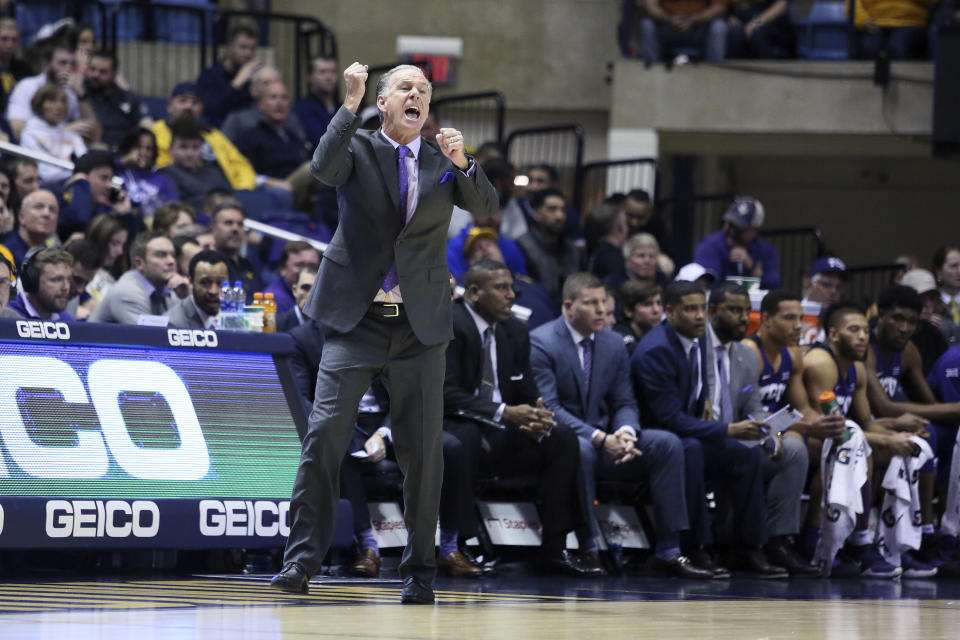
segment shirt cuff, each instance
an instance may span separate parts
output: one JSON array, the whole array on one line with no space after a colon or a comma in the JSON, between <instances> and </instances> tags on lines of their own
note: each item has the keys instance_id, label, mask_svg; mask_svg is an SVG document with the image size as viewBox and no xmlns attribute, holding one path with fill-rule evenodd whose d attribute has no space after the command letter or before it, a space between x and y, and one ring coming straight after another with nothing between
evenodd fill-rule
<instances>
[{"instance_id":1,"label":"shirt cuff","mask_svg":"<svg viewBox=\"0 0 960 640\"><path fill-rule=\"evenodd\" d=\"M465 171L461 169L461 173L467 177L472 177L476 171L477 164L473 157L468 156L468 167Z\"/></svg>"},{"instance_id":2,"label":"shirt cuff","mask_svg":"<svg viewBox=\"0 0 960 640\"><path fill-rule=\"evenodd\" d=\"M392 431L390 427L385 426L378 428L374 435L378 435L386 441L390 441L392 438Z\"/></svg>"},{"instance_id":3,"label":"shirt cuff","mask_svg":"<svg viewBox=\"0 0 960 640\"><path fill-rule=\"evenodd\" d=\"M255 177L255 187L258 188L264 186L267 180L267 175L257 174Z\"/></svg>"},{"instance_id":4,"label":"shirt cuff","mask_svg":"<svg viewBox=\"0 0 960 640\"><path fill-rule=\"evenodd\" d=\"M500 422L506 407L506 403L501 403L498 408L493 417L493 421Z\"/></svg>"},{"instance_id":5,"label":"shirt cuff","mask_svg":"<svg viewBox=\"0 0 960 640\"><path fill-rule=\"evenodd\" d=\"M595 429L590 439L591 443L593 443L599 438L597 437L602 437L608 435L605 431L599 429ZM593 445L598 448L598 445Z\"/></svg>"},{"instance_id":6,"label":"shirt cuff","mask_svg":"<svg viewBox=\"0 0 960 640\"><path fill-rule=\"evenodd\" d=\"M636 429L633 426L629 425L622 425L615 431L627 430L630 434L631 436L636 437L637 435Z\"/></svg>"}]
</instances>

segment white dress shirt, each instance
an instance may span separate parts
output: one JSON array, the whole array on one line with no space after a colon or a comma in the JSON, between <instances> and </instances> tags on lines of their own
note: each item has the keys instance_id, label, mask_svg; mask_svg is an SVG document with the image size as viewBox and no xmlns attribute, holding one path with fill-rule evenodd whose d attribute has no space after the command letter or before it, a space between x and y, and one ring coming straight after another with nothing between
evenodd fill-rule
<instances>
[{"instance_id":1,"label":"white dress shirt","mask_svg":"<svg viewBox=\"0 0 960 640\"><path fill-rule=\"evenodd\" d=\"M492 369L493 369L493 387L491 400L500 404L493 418L496 421L500 421L507 404L502 402L502 397L499 385L498 372L497 346L495 334L495 325L492 325L482 318L478 313L474 311L470 304L465 302L465 306L474 321L480 336L482 345L484 332L487 328L491 328L491 338L490 342ZM479 395L479 388L475 391L475 395Z\"/></svg>"},{"instance_id":2,"label":"white dress shirt","mask_svg":"<svg viewBox=\"0 0 960 640\"><path fill-rule=\"evenodd\" d=\"M405 224L409 222L417 206L418 200L419 170L419 154L421 146L421 137L417 136L414 140L404 146L409 148L410 152L404 159L407 170L407 208L405 214ZM390 292L386 292L381 288L374 297L374 302L403 303L399 282ZM400 143L387 136L382 129L378 132L392 145L395 150L399 148Z\"/></svg>"}]
</instances>

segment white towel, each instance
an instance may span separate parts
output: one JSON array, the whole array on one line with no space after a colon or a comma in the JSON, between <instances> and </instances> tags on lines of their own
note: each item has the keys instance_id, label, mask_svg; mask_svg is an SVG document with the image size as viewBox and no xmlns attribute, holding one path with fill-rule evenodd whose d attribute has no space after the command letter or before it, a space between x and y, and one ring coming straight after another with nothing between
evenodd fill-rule
<instances>
[{"instance_id":1,"label":"white towel","mask_svg":"<svg viewBox=\"0 0 960 640\"><path fill-rule=\"evenodd\" d=\"M940 534L957 536L960 531L960 430L958 430L953 450L948 486L948 491L945 510L941 521Z\"/></svg>"},{"instance_id":2,"label":"white towel","mask_svg":"<svg viewBox=\"0 0 960 640\"><path fill-rule=\"evenodd\" d=\"M851 432L851 438L843 444L839 439L825 439L821 453L821 477L823 482L821 535L814 554L814 562L821 565L827 575L831 570L835 556L855 527L857 516L870 506L864 505L861 496L861 489L868 479L868 459L872 451L861 429L854 421L846 420L846 426Z\"/></svg>"},{"instance_id":3,"label":"white towel","mask_svg":"<svg viewBox=\"0 0 960 640\"><path fill-rule=\"evenodd\" d=\"M920 453L916 456L896 456L892 458L883 479L884 498L877 530L877 544L882 554L887 561L895 566L900 566L900 552L910 549L919 549L922 537L921 524L922 520L920 501L918 493L919 470L934 455L926 440L917 436L913 436L909 439L920 447Z\"/></svg>"}]
</instances>

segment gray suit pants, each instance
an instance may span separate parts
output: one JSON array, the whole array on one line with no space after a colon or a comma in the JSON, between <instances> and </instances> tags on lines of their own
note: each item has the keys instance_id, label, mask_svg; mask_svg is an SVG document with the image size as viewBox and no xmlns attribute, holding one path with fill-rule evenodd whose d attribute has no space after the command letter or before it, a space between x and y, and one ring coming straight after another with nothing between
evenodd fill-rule
<instances>
[{"instance_id":1,"label":"gray suit pants","mask_svg":"<svg viewBox=\"0 0 960 640\"><path fill-rule=\"evenodd\" d=\"M808 463L807 448L803 441L792 437L783 437L784 446L783 457L779 460L765 459L761 466L764 480L767 510L767 530L769 536L793 535L799 532L800 524L801 496L807 477Z\"/></svg>"},{"instance_id":2,"label":"gray suit pants","mask_svg":"<svg viewBox=\"0 0 960 640\"><path fill-rule=\"evenodd\" d=\"M336 507L340 495L339 470L354 431L359 401L376 376L381 375L389 392L392 434L397 461L404 476L404 516L409 538L398 569L402 578L413 576L430 582L436 573L435 542L443 471L442 440L443 389L446 343L428 346L419 342L406 319L380 320L368 314L348 333L328 330L318 374L316 392L291 500L291 527L283 562L297 562L310 575L318 571L332 540Z\"/></svg>"},{"instance_id":3,"label":"gray suit pants","mask_svg":"<svg viewBox=\"0 0 960 640\"><path fill-rule=\"evenodd\" d=\"M595 537L600 534L592 508L596 494L596 480L635 481L646 478L650 488L649 494L654 507L656 529L660 536L674 535L689 528L688 514L685 505L685 470L684 451L680 439L673 433L657 429L643 429L636 445L644 454L624 464L616 465L610 455L597 449L585 438L579 437L581 461L584 474L587 504L587 512L590 516L591 534Z\"/></svg>"}]
</instances>

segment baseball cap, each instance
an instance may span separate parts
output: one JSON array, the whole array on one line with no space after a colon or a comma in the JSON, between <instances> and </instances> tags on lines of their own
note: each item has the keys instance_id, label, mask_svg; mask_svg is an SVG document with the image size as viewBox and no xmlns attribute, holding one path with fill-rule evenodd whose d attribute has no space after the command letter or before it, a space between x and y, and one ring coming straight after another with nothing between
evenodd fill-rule
<instances>
[{"instance_id":1,"label":"baseball cap","mask_svg":"<svg viewBox=\"0 0 960 640\"><path fill-rule=\"evenodd\" d=\"M712 280L716 280L716 275L710 270L697 263L689 263L681 268L677 273L674 280L694 282L700 278L708 275Z\"/></svg>"},{"instance_id":2,"label":"baseball cap","mask_svg":"<svg viewBox=\"0 0 960 640\"><path fill-rule=\"evenodd\" d=\"M181 96L179 95L191 94L195 97L198 97L197 86L194 82L185 81L177 84L173 89L171 93L171 98Z\"/></svg>"},{"instance_id":3,"label":"baseball cap","mask_svg":"<svg viewBox=\"0 0 960 640\"><path fill-rule=\"evenodd\" d=\"M757 199L750 197L744 197L740 198L736 198L724 214L723 220L740 229L757 228L762 227L765 215L765 211L763 206Z\"/></svg>"},{"instance_id":4,"label":"baseball cap","mask_svg":"<svg viewBox=\"0 0 960 640\"><path fill-rule=\"evenodd\" d=\"M900 284L913 288L917 293L922 294L937 290L936 280L930 271L923 269L913 269L906 272L902 277Z\"/></svg>"},{"instance_id":5,"label":"baseball cap","mask_svg":"<svg viewBox=\"0 0 960 640\"><path fill-rule=\"evenodd\" d=\"M495 229L488 227L472 227L469 231L464 243L464 255L469 255L475 243L481 238L489 238L498 243L498 235Z\"/></svg>"},{"instance_id":6,"label":"baseball cap","mask_svg":"<svg viewBox=\"0 0 960 640\"><path fill-rule=\"evenodd\" d=\"M811 278L817 275L828 273L833 273L839 275L844 278L847 276L845 263L839 258L835 256L824 256L817 259L811 266L809 274Z\"/></svg>"}]
</instances>

